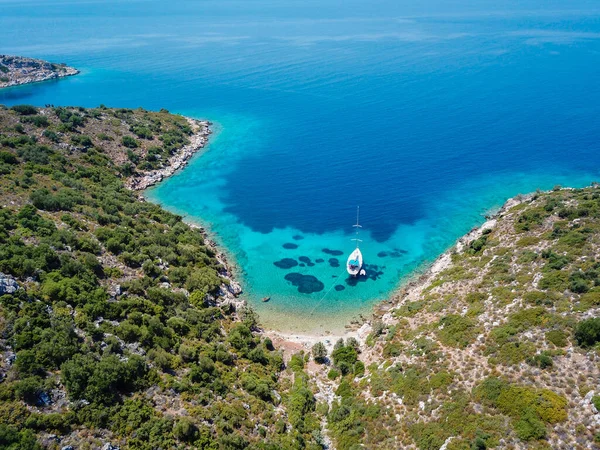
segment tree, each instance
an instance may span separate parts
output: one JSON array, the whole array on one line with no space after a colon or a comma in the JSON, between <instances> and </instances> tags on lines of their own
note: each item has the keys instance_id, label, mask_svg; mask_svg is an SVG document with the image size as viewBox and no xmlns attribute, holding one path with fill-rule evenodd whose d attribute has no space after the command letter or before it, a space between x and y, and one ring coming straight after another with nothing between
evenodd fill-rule
<instances>
[{"instance_id":1,"label":"tree","mask_svg":"<svg viewBox=\"0 0 600 450\"><path fill-rule=\"evenodd\" d=\"M183 417L175 423L173 429L173 433L178 440L183 441L192 441L196 438L198 434L198 430L195 424L187 417Z\"/></svg>"},{"instance_id":2,"label":"tree","mask_svg":"<svg viewBox=\"0 0 600 450\"><path fill-rule=\"evenodd\" d=\"M349 346L355 349L357 353L360 353L360 345L356 338L352 337L349 337L346 341L346 346Z\"/></svg>"},{"instance_id":3,"label":"tree","mask_svg":"<svg viewBox=\"0 0 600 450\"><path fill-rule=\"evenodd\" d=\"M126 147L131 149L136 148L138 147L138 143L135 139L130 136L123 136L122 140L122 144Z\"/></svg>"},{"instance_id":4,"label":"tree","mask_svg":"<svg viewBox=\"0 0 600 450\"><path fill-rule=\"evenodd\" d=\"M327 356L327 351L325 346L322 342L318 342L314 344L312 348L312 352L314 359L317 363L324 363Z\"/></svg>"},{"instance_id":5,"label":"tree","mask_svg":"<svg viewBox=\"0 0 600 450\"><path fill-rule=\"evenodd\" d=\"M578 344L583 347L587 347L595 345L598 342L600 342L600 318L593 318L581 321L577 326L575 332L575 338Z\"/></svg>"}]
</instances>

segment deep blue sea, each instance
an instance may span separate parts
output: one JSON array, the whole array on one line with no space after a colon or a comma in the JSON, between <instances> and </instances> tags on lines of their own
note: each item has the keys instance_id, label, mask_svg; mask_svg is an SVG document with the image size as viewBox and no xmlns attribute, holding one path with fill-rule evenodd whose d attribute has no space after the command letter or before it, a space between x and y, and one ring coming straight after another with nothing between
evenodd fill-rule
<instances>
[{"instance_id":1,"label":"deep blue sea","mask_svg":"<svg viewBox=\"0 0 600 450\"><path fill-rule=\"evenodd\" d=\"M458 1L254 0L232 1L0 0L0 52L65 62L83 70L78 77L0 91L0 103L166 108L174 112L214 121L214 135L207 152L194 158L187 168L148 192L148 198L207 227L236 262L246 295L267 326L284 330L333 330L385 298L417 268L434 259L511 196L557 185L582 186L600 178L600 3L582 0ZM354 245L351 240L357 204L361 206L362 248L369 275L355 283L344 275L344 261ZM269 303L259 301L264 295L273 297Z\"/></svg>"}]
</instances>

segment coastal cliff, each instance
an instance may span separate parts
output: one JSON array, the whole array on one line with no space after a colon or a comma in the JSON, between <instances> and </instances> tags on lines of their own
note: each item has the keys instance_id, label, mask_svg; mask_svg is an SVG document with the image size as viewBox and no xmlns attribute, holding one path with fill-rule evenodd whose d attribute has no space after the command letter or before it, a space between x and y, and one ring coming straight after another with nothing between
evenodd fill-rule
<instances>
[{"instance_id":1,"label":"coastal cliff","mask_svg":"<svg viewBox=\"0 0 600 450\"><path fill-rule=\"evenodd\" d=\"M61 63L62 64L51 63L46 61L18 56L0 55L0 88L20 85L50 80L79 74L79 70Z\"/></svg>"}]
</instances>

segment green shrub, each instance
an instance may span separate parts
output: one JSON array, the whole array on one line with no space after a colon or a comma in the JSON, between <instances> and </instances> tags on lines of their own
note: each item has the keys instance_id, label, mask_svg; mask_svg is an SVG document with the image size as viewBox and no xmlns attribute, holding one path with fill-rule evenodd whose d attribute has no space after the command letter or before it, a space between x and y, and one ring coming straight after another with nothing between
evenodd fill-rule
<instances>
[{"instance_id":1,"label":"green shrub","mask_svg":"<svg viewBox=\"0 0 600 450\"><path fill-rule=\"evenodd\" d=\"M28 116L37 114L38 112L37 108L31 105L16 105L9 108L12 110L23 116Z\"/></svg>"},{"instance_id":2,"label":"green shrub","mask_svg":"<svg viewBox=\"0 0 600 450\"><path fill-rule=\"evenodd\" d=\"M83 135L75 135L71 137L71 142L76 145L80 146L86 149L93 147L93 142L89 136Z\"/></svg>"},{"instance_id":3,"label":"green shrub","mask_svg":"<svg viewBox=\"0 0 600 450\"><path fill-rule=\"evenodd\" d=\"M39 128L44 127L48 127L50 123L47 117L42 115L32 115L34 116L30 116L22 118L21 121L25 123L31 123L35 125L35 126Z\"/></svg>"},{"instance_id":4,"label":"green shrub","mask_svg":"<svg viewBox=\"0 0 600 450\"><path fill-rule=\"evenodd\" d=\"M330 369L327 376L328 376L328 379L333 380L337 379L340 375L340 373L337 369L333 368L331 369Z\"/></svg>"},{"instance_id":5,"label":"green shrub","mask_svg":"<svg viewBox=\"0 0 600 450\"><path fill-rule=\"evenodd\" d=\"M465 348L474 341L479 331L474 320L460 315L448 315L441 319L438 324L438 334L440 339L443 344L455 347Z\"/></svg>"},{"instance_id":6,"label":"green shrub","mask_svg":"<svg viewBox=\"0 0 600 450\"><path fill-rule=\"evenodd\" d=\"M18 160L14 154L6 151L0 151L0 162L13 165L18 164Z\"/></svg>"},{"instance_id":7,"label":"green shrub","mask_svg":"<svg viewBox=\"0 0 600 450\"><path fill-rule=\"evenodd\" d=\"M139 147L139 145L137 141L133 138L130 136L123 136L122 139L122 144L126 147L130 149L133 149Z\"/></svg>"},{"instance_id":8,"label":"green shrub","mask_svg":"<svg viewBox=\"0 0 600 450\"><path fill-rule=\"evenodd\" d=\"M198 434L198 429L194 423L187 417L183 417L176 422L175 423L173 429L173 433L176 438L181 441L185 441L189 442L193 441L197 438Z\"/></svg>"},{"instance_id":9,"label":"green shrub","mask_svg":"<svg viewBox=\"0 0 600 450\"><path fill-rule=\"evenodd\" d=\"M533 356L527 359L527 362L531 365L535 367L539 367L541 369L545 369L553 367L553 359L545 352L541 353Z\"/></svg>"},{"instance_id":10,"label":"green shrub","mask_svg":"<svg viewBox=\"0 0 600 450\"><path fill-rule=\"evenodd\" d=\"M313 345L312 350L312 354L315 361L316 362L321 364L325 362L327 355L327 351L325 346L322 342L318 342Z\"/></svg>"},{"instance_id":11,"label":"green shrub","mask_svg":"<svg viewBox=\"0 0 600 450\"><path fill-rule=\"evenodd\" d=\"M561 330L551 330L546 333L546 339L553 344L558 347L564 347L568 345L568 341L567 336L565 332Z\"/></svg>"},{"instance_id":12,"label":"green shrub","mask_svg":"<svg viewBox=\"0 0 600 450\"><path fill-rule=\"evenodd\" d=\"M530 387L511 384L496 378L488 378L474 389L474 395L477 400L486 405L498 408L502 413L511 417L516 432L520 439L525 440L542 439L546 434L545 424L554 424L565 421L567 417L567 399L547 389L537 389Z\"/></svg>"},{"instance_id":13,"label":"green shrub","mask_svg":"<svg viewBox=\"0 0 600 450\"><path fill-rule=\"evenodd\" d=\"M590 319L584 320L578 323L575 330L574 336L578 344L583 347L589 347L594 345L600 341L600 318L592 318Z\"/></svg>"}]
</instances>

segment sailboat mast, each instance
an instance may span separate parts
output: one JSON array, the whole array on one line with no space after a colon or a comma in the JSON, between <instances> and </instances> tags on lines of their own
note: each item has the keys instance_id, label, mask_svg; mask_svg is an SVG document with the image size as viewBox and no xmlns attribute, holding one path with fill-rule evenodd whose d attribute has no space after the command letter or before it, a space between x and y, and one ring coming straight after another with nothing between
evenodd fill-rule
<instances>
[{"instance_id":1,"label":"sailboat mast","mask_svg":"<svg viewBox=\"0 0 600 450\"><path fill-rule=\"evenodd\" d=\"M356 238L354 239L356 242L356 248L359 248L359 245L360 239L358 239L359 228L361 228L361 226L359 223L359 206L357 206L357 222L354 226L356 229Z\"/></svg>"}]
</instances>

